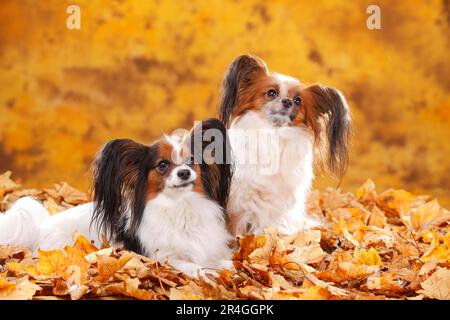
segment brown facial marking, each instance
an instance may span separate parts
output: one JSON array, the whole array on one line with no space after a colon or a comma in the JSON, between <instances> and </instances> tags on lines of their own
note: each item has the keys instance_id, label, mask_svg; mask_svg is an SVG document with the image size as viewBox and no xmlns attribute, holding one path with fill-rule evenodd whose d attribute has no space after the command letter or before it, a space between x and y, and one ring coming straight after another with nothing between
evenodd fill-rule
<instances>
[{"instance_id":1,"label":"brown facial marking","mask_svg":"<svg viewBox=\"0 0 450 320\"><path fill-rule=\"evenodd\" d=\"M260 73L256 79L250 83L247 87L243 88L240 92L239 99L234 111L232 118L234 118L243 114L247 111L254 110L261 110L262 106L268 101L271 100L266 94L269 89L274 88L278 93L279 89L278 84L274 82L272 78L268 74L264 73Z\"/></svg>"},{"instance_id":2,"label":"brown facial marking","mask_svg":"<svg viewBox=\"0 0 450 320\"><path fill-rule=\"evenodd\" d=\"M280 89L279 84L271 78L269 78L269 79L266 83L267 87L263 88L255 88L255 89L260 91L260 94L264 95L266 98L271 99L273 99L267 96L267 92L271 89L274 89L279 95Z\"/></svg>"},{"instance_id":3,"label":"brown facial marking","mask_svg":"<svg viewBox=\"0 0 450 320\"><path fill-rule=\"evenodd\" d=\"M147 190L148 200L150 200L156 197L158 193L162 191L164 188L164 177L154 169L151 169L148 175L148 188Z\"/></svg>"},{"instance_id":4,"label":"brown facial marking","mask_svg":"<svg viewBox=\"0 0 450 320\"><path fill-rule=\"evenodd\" d=\"M159 144L159 156L162 160L163 159L170 161L171 163L173 162L172 159L173 146L169 143L165 141L161 141Z\"/></svg>"},{"instance_id":5,"label":"brown facial marking","mask_svg":"<svg viewBox=\"0 0 450 320\"><path fill-rule=\"evenodd\" d=\"M303 114L301 113L302 104L301 102L299 106L294 101L296 97L300 97L301 99L301 87L300 85L296 85L291 87L288 89L287 97L291 99L293 102L293 112L291 118L292 119L293 119L295 126L296 120L296 119L301 118Z\"/></svg>"},{"instance_id":6,"label":"brown facial marking","mask_svg":"<svg viewBox=\"0 0 450 320\"><path fill-rule=\"evenodd\" d=\"M297 96L300 96L301 88L301 86L299 85L295 86L294 86L288 89L288 97L292 99Z\"/></svg>"},{"instance_id":7,"label":"brown facial marking","mask_svg":"<svg viewBox=\"0 0 450 320\"><path fill-rule=\"evenodd\" d=\"M173 147L172 145L164 141L160 141L158 144L158 159L156 162L156 166L163 160L167 160L170 164L169 168L166 172L162 173L157 171L156 167L151 169L148 175L148 186L147 190L148 200L152 199L157 196L157 194L163 190L165 184L165 180L170 174L174 167L171 160Z\"/></svg>"},{"instance_id":8,"label":"brown facial marking","mask_svg":"<svg viewBox=\"0 0 450 320\"><path fill-rule=\"evenodd\" d=\"M313 136L314 134L314 139L318 139L320 135L320 129L318 120L319 116L314 106L315 104L313 98L306 89L308 87L302 84L300 87L302 102L300 106L299 111L294 121L294 126L305 126L312 131Z\"/></svg>"},{"instance_id":9,"label":"brown facial marking","mask_svg":"<svg viewBox=\"0 0 450 320\"><path fill-rule=\"evenodd\" d=\"M191 168L195 171L197 177L195 181L194 182L194 189L193 187L194 192L202 193L203 195L204 191L203 185L202 181L201 176L201 170L200 165L196 164Z\"/></svg>"},{"instance_id":10,"label":"brown facial marking","mask_svg":"<svg viewBox=\"0 0 450 320\"><path fill-rule=\"evenodd\" d=\"M241 115L249 110L259 109L261 102L266 99L265 92L264 90L269 89L271 85L275 85L271 79L267 67L263 60L253 56L243 56L236 60L241 60L239 63L240 67L233 71L238 71L239 77L238 98L231 117L234 118Z\"/></svg>"}]
</instances>

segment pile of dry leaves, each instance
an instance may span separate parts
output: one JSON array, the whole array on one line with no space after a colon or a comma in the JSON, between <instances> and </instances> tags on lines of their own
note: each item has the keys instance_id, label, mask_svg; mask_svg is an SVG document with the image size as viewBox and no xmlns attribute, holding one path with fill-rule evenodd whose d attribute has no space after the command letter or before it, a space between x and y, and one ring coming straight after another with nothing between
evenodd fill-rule
<instances>
[{"instance_id":1,"label":"pile of dry leaves","mask_svg":"<svg viewBox=\"0 0 450 320\"><path fill-rule=\"evenodd\" d=\"M261 235L251 235L239 240L240 246L233 256L235 270L223 270L218 276L208 275L206 279L193 279L170 266L122 249L110 248L105 243L100 250L81 236L76 236L74 246L52 251L39 251L39 258L33 258L29 250L22 247L0 246L0 299L78 299L83 298L192 299L428 299L450 299L450 212L440 207L437 201L427 196L417 196L403 190L387 190L378 194L372 181L368 180L356 193L342 193L338 190L313 191L308 202L309 212L323 220L323 227L291 235L281 235L271 228ZM47 190L24 189L10 179L11 173L0 174L0 211L4 211L17 199L25 195L31 195L42 200L52 214L89 200L87 196L64 183Z\"/></svg>"}]
</instances>

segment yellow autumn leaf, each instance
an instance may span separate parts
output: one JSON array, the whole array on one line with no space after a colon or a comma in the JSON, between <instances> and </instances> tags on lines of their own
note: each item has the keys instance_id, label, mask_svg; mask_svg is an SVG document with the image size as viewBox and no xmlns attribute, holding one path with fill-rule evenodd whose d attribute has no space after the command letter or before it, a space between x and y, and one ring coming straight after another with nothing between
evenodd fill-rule
<instances>
[{"instance_id":1,"label":"yellow autumn leaf","mask_svg":"<svg viewBox=\"0 0 450 320\"><path fill-rule=\"evenodd\" d=\"M81 251L86 255L88 255L94 252L100 251L99 250L99 249L82 235L76 235L75 237L76 239L74 244L73 247Z\"/></svg>"},{"instance_id":2,"label":"yellow autumn leaf","mask_svg":"<svg viewBox=\"0 0 450 320\"><path fill-rule=\"evenodd\" d=\"M345 251L335 255L330 264L329 268L329 273L331 273L332 278L339 282L350 280L362 279L376 272L380 269L381 261L376 251L361 249L356 249L353 255Z\"/></svg>"},{"instance_id":3,"label":"yellow autumn leaf","mask_svg":"<svg viewBox=\"0 0 450 320\"><path fill-rule=\"evenodd\" d=\"M276 244L278 236L278 232L274 229L269 229L265 231L264 236L259 236L255 238L251 238L250 237L251 241L247 247L244 247L244 250L241 256L243 257L252 249L254 250L248 254L248 260L252 265L255 268L262 270L267 270L268 265L271 264L269 260L272 254L273 249Z\"/></svg>"},{"instance_id":4,"label":"yellow autumn leaf","mask_svg":"<svg viewBox=\"0 0 450 320\"><path fill-rule=\"evenodd\" d=\"M338 296L345 297L349 295L349 293L346 289L339 288L327 282L321 280L312 274L309 274L305 275L306 278L307 279L316 286L318 286L325 289L331 293L333 295Z\"/></svg>"},{"instance_id":5,"label":"yellow autumn leaf","mask_svg":"<svg viewBox=\"0 0 450 320\"><path fill-rule=\"evenodd\" d=\"M88 240L81 236L78 236L73 246L67 246L63 249L60 249L48 251L37 250L39 258L38 257L37 269L38 273L45 275L57 275L66 279L70 276L66 272L67 268L73 265L79 266L81 272L82 278L86 278L90 264L84 257L90 253L95 252L96 248L90 244Z\"/></svg>"},{"instance_id":6,"label":"yellow autumn leaf","mask_svg":"<svg viewBox=\"0 0 450 320\"><path fill-rule=\"evenodd\" d=\"M97 255L97 266L99 274L95 278L96 281L101 282L107 282L114 273L126 265L126 263L132 259L133 255L127 252L125 252L119 259L106 255Z\"/></svg>"},{"instance_id":7,"label":"yellow autumn leaf","mask_svg":"<svg viewBox=\"0 0 450 320\"><path fill-rule=\"evenodd\" d=\"M443 237L438 234L434 231L431 231L431 241L430 246L426 252L421 256L421 260L426 261L435 260L445 262L450 262L450 231ZM427 237L430 236L430 233L427 233Z\"/></svg>"},{"instance_id":8,"label":"yellow autumn leaf","mask_svg":"<svg viewBox=\"0 0 450 320\"><path fill-rule=\"evenodd\" d=\"M243 260L247 259L247 257L257 249L263 247L266 241L266 237L262 236L249 235L245 237L240 239L239 238L240 250L234 255L233 260Z\"/></svg>"},{"instance_id":9,"label":"yellow autumn leaf","mask_svg":"<svg viewBox=\"0 0 450 320\"><path fill-rule=\"evenodd\" d=\"M6 266L8 271L16 275L17 276L29 275L30 276L35 276L38 274L34 266L29 266L16 262L8 262L4 265Z\"/></svg>"},{"instance_id":10,"label":"yellow autumn leaf","mask_svg":"<svg viewBox=\"0 0 450 320\"><path fill-rule=\"evenodd\" d=\"M29 281L27 277L24 277L17 280L17 281L13 286L9 283L4 284L1 278L0 281L0 300L29 300L33 298L37 291L41 290L41 287ZM2 285L4 289L2 293Z\"/></svg>"},{"instance_id":11,"label":"yellow autumn leaf","mask_svg":"<svg viewBox=\"0 0 450 320\"><path fill-rule=\"evenodd\" d=\"M2 296L3 297L6 297L12 292L16 289L16 283L7 281L6 279L2 278L0 278L0 300Z\"/></svg>"},{"instance_id":12,"label":"yellow autumn leaf","mask_svg":"<svg viewBox=\"0 0 450 320\"><path fill-rule=\"evenodd\" d=\"M390 285L391 285L393 278L394 277L390 274L385 274L381 275L377 274L376 274L369 276L367 279L367 288L370 290L388 290Z\"/></svg>"},{"instance_id":13,"label":"yellow autumn leaf","mask_svg":"<svg viewBox=\"0 0 450 320\"><path fill-rule=\"evenodd\" d=\"M326 289L322 287L318 286L312 286L308 288L307 288L306 292L300 295L299 298L301 300L326 300L330 298L331 296L330 292Z\"/></svg>"},{"instance_id":14,"label":"yellow autumn leaf","mask_svg":"<svg viewBox=\"0 0 450 320\"><path fill-rule=\"evenodd\" d=\"M376 249L372 248L368 249L370 250L362 249L361 250L357 249L355 250L354 257L356 263L365 265L370 266L374 265L380 267L382 264L381 258L378 253Z\"/></svg>"},{"instance_id":15,"label":"yellow autumn leaf","mask_svg":"<svg viewBox=\"0 0 450 320\"><path fill-rule=\"evenodd\" d=\"M416 197L412 194L404 190L395 190L391 189L385 191L377 197L377 203L379 208L387 210L386 211L399 216L403 214L408 211L411 207L411 203Z\"/></svg>"},{"instance_id":16,"label":"yellow autumn leaf","mask_svg":"<svg viewBox=\"0 0 450 320\"><path fill-rule=\"evenodd\" d=\"M176 288L172 288L170 289L169 298L171 300L200 300L204 299L204 295L202 289L197 283L191 282L189 284Z\"/></svg>"},{"instance_id":17,"label":"yellow autumn leaf","mask_svg":"<svg viewBox=\"0 0 450 320\"><path fill-rule=\"evenodd\" d=\"M17 290L20 277L27 276L41 284L45 293L79 299L89 293L89 298L115 295L143 299L367 299L405 298L410 299L420 299L425 298L440 299L445 296L447 280L441 269L448 270L450 241L450 227L444 223L436 223L437 204L421 195L408 202L409 210L397 211L387 206L380 206L380 195L373 201L362 202L353 194L331 189L323 192L318 192L318 212L326 212L328 218L319 229L302 231L289 235L280 234L276 229L267 229L263 234L247 236L239 240L241 246L234 254L235 270L218 271L218 275L211 274L207 276L208 282L191 278L173 267L125 250L121 248L107 248L100 250L83 236L75 235L75 243L60 250L46 251L38 250L39 258L34 260L26 248L10 246L0 246L0 263L5 271L0 277L0 291L10 298L31 299L39 289L31 282L20 280L22 290ZM421 226L416 229L412 221L420 221ZM14 192L8 194L8 198L19 196ZM55 190L55 196L62 185L58 185ZM413 220L414 213L421 219ZM48 192L43 197L52 197Z\"/></svg>"},{"instance_id":18,"label":"yellow autumn leaf","mask_svg":"<svg viewBox=\"0 0 450 320\"><path fill-rule=\"evenodd\" d=\"M58 250L44 251L38 249L37 251L39 256L37 266L37 271L41 274L46 275L50 275L54 274L63 275L65 270L67 267L66 255L65 255L63 250L59 249Z\"/></svg>"},{"instance_id":19,"label":"yellow autumn leaf","mask_svg":"<svg viewBox=\"0 0 450 320\"><path fill-rule=\"evenodd\" d=\"M375 200L377 195L374 182L370 179L367 179L366 181L361 187L357 189L356 194L356 195L360 200L365 201L370 201Z\"/></svg>"},{"instance_id":20,"label":"yellow autumn leaf","mask_svg":"<svg viewBox=\"0 0 450 320\"><path fill-rule=\"evenodd\" d=\"M265 300L272 299L273 294L271 289L253 285L247 285L242 288L239 289L239 296L244 298L251 299Z\"/></svg>"}]
</instances>

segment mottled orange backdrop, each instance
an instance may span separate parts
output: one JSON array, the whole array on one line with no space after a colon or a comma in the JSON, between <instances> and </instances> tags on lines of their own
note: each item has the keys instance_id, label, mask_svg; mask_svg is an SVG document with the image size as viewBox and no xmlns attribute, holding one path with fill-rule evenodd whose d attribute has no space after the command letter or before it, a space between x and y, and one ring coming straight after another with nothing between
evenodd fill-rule
<instances>
[{"instance_id":1,"label":"mottled orange backdrop","mask_svg":"<svg viewBox=\"0 0 450 320\"><path fill-rule=\"evenodd\" d=\"M83 189L88 187L90 162L98 148L110 138L127 137L147 142L177 127L191 127L194 121L215 115L220 82L227 65L239 54L252 53L261 56L273 70L298 77L305 82L320 82L342 89L352 109L355 125L350 167L342 185L344 189L353 189L371 177L380 188L393 187L436 196L446 205L450 205L450 118L449 1L264 1L258 0L240 1L198 0L130 1L90 0L68 1L0 0L0 172L10 169L28 186L46 187L63 180ZM370 3L381 6L382 30L368 30L366 8ZM77 3L81 9L81 30L66 29L66 7ZM325 176L315 182L320 188L337 183Z\"/></svg>"}]
</instances>

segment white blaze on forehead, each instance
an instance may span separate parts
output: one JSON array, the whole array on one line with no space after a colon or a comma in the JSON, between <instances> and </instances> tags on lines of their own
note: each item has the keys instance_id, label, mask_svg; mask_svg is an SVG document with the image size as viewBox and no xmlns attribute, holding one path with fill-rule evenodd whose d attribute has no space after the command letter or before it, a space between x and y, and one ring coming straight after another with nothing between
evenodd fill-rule
<instances>
[{"instance_id":1,"label":"white blaze on forehead","mask_svg":"<svg viewBox=\"0 0 450 320\"><path fill-rule=\"evenodd\" d=\"M291 87L296 86L300 84L299 80L289 76L277 73L272 73L271 76L276 80L279 85L279 96L286 96L288 95L288 91Z\"/></svg>"},{"instance_id":2,"label":"white blaze on forehead","mask_svg":"<svg viewBox=\"0 0 450 320\"><path fill-rule=\"evenodd\" d=\"M178 135L174 135L168 136L170 135L164 135L164 141L172 146L172 151L171 158L170 160L174 163L179 165L179 164L183 163L182 149L183 143L183 137Z\"/></svg>"}]
</instances>

